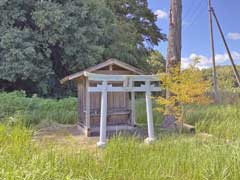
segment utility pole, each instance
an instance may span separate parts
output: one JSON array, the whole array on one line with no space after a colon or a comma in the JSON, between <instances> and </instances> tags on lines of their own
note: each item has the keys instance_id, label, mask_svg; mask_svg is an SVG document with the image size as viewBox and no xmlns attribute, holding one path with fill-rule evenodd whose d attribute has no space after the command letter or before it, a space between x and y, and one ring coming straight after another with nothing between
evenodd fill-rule
<instances>
[{"instance_id":1,"label":"utility pole","mask_svg":"<svg viewBox=\"0 0 240 180\"><path fill-rule=\"evenodd\" d=\"M211 8L211 11L215 19L216 23L221 35L223 41L227 52L232 65L235 76L239 87L240 87L240 76L237 69L233 59L227 43L221 27L217 17L215 13L213 8Z\"/></svg>"},{"instance_id":2,"label":"utility pole","mask_svg":"<svg viewBox=\"0 0 240 180\"><path fill-rule=\"evenodd\" d=\"M211 0L208 0L208 6L209 16L210 32L210 40L211 48L212 58L213 70L212 68L213 74L213 80L214 92L215 102L219 103L220 102L220 98L218 88L217 78L216 71L215 54L214 44L213 33L212 16L212 11Z\"/></svg>"}]
</instances>

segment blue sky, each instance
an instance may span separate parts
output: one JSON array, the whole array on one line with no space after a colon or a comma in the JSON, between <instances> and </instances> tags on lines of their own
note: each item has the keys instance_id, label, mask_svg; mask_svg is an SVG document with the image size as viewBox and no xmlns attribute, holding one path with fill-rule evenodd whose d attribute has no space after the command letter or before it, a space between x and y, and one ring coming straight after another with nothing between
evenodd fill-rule
<instances>
[{"instance_id":1,"label":"blue sky","mask_svg":"<svg viewBox=\"0 0 240 180\"><path fill-rule=\"evenodd\" d=\"M182 63L184 67L187 67L188 65L195 56L199 56L201 59L199 66L201 68L206 68L211 66L211 57L209 37L208 7L207 0L183 0L183 21L182 44ZM222 27L233 56L236 64L240 64L240 9L239 11L240 4L240 0L212 0L212 5L214 8L219 20ZM170 0L148 0L149 8L158 15L157 25L161 28L164 33L168 34L168 17ZM214 24L214 34L216 57L216 61L217 65L222 65L229 64L229 60L216 25ZM162 42L156 49L159 50L165 57L167 49L167 42Z\"/></svg>"}]
</instances>

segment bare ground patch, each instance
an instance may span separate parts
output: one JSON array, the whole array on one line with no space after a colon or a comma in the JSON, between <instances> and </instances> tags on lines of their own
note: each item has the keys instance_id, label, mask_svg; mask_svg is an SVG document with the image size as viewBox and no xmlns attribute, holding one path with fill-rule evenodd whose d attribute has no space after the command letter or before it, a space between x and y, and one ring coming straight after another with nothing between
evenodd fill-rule
<instances>
[{"instance_id":1,"label":"bare ground patch","mask_svg":"<svg viewBox=\"0 0 240 180\"><path fill-rule=\"evenodd\" d=\"M40 143L42 145L55 145L61 147L65 147L81 149L96 149L96 143L98 139L98 137L87 137L83 135L81 131L77 128L77 125L68 125L56 124L56 125L49 127L43 128L36 131L35 132L33 136L33 140L36 142Z\"/></svg>"}]
</instances>

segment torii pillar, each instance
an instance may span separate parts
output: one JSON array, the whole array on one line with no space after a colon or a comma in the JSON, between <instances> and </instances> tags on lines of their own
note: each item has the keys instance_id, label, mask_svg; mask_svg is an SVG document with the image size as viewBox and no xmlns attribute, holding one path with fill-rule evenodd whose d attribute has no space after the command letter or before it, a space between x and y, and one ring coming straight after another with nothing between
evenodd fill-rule
<instances>
[{"instance_id":1,"label":"torii pillar","mask_svg":"<svg viewBox=\"0 0 240 180\"><path fill-rule=\"evenodd\" d=\"M103 81L102 84L103 88L101 94L101 107L100 124L100 138L98 143L97 141L97 146L100 147L104 147L106 143L106 135L107 119L107 81Z\"/></svg>"},{"instance_id":2,"label":"torii pillar","mask_svg":"<svg viewBox=\"0 0 240 180\"><path fill-rule=\"evenodd\" d=\"M150 143L155 140L154 133L153 117L152 108L151 92L150 87L151 87L150 82L150 81L146 81L145 85L147 89L145 94L146 104L147 119L148 131L148 138L145 139L146 144L147 143Z\"/></svg>"}]
</instances>

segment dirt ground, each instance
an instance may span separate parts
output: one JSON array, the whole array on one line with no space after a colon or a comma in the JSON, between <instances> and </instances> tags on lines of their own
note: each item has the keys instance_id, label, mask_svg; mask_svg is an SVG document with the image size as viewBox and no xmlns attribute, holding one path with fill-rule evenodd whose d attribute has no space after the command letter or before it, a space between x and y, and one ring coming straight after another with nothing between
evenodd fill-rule
<instances>
[{"instance_id":1,"label":"dirt ground","mask_svg":"<svg viewBox=\"0 0 240 180\"><path fill-rule=\"evenodd\" d=\"M55 145L61 147L77 148L82 149L91 149L93 150L97 148L96 144L99 139L99 137L98 136L94 137L86 137L77 127L77 125L69 125L55 124L48 127L42 128L38 130L35 131L33 137L33 141L35 141L42 144L43 145ZM124 135L132 135L137 136L141 138L145 138L147 134L146 130L142 128L135 128L137 129L132 132L124 132ZM115 134L108 134L108 137L110 137Z\"/></svg>"},{"instance_id":2,"label":"dirt ground","mask_svg":"<svg viewBox=\"0 0 240 180\"><path fill-rule=\"evenodd\" d=\"M58 124L50 127L42 128L36 131L35 132L33 136L33 140L42 143L47 144L51 144L64 146L75 147L77 146L82 149L94 149L96 148L96 144L98 140L98 137L87 137L84 135L82 133L77 127L77 125L62 125Z\"/></svg>"}]
</instances>

